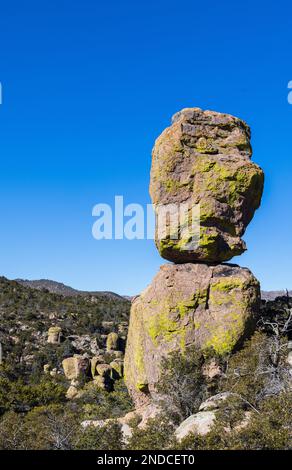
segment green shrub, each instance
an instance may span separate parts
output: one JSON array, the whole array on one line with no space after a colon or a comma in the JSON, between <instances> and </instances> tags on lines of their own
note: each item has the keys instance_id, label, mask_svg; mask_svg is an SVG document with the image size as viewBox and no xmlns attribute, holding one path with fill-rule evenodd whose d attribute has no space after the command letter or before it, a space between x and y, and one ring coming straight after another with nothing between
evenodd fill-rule
<instances>
[{"instance_id":1,"label":"green shrub","mask_svg":"<svg viewBox=\"0 0 292 470\"><path fill-rule=\"evenodd\" d=\"M90 426L83 430L79 430L79 431L76 437L76 449L81 450L121 450L123 447L123 440L121 430L121 426L116 422L112 422L114 423L109 423L104 426L100 428L95 428L94 426Z\"/></svg>"},{"instance_id":2,"label":"green shrub","mask_svg":"<svg viewBox=\"0 0 292 470\"><path fill-rule=\"evenodd\" d=\"M176 351L162 361L162 374L157 389L162 396L161 405L165 410L174 420L181 421L197 411L200 404L206 396L206 383L202 372L203 358L202 353L193 348L189 348L185 354L180 354Z\"/></svg>"}]
</instances>

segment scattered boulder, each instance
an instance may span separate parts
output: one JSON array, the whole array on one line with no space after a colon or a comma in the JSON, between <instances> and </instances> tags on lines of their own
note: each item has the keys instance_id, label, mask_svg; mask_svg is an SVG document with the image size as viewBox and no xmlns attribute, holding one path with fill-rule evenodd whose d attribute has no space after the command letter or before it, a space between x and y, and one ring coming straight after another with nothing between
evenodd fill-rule
<instances>
[{"instance_id":1,"label":"scattered boulder","mask_svg":"<svg viewBox=\"0 0 292 470\"><path fill-rule=\"evenodd\" d=\"M76 379L82 376L86 375L89 367L89 361L87 357L78 355L73 355L75 356L67 358L62 361L62 364L64 372L64 373L67 379L71 380Z\"/></svg>"},{"instance_id":2,"label":"scattered boulder","mask_svg":"<svg viewBox=\"0 0 292 470\"><path fill-rule=\"evenodd\" d=\"M53 368L49 373L51 377L56 377L58 373L57 368Z\"/></svg>"},{"instance_id":3,"label":"scattered boulder","mask_svg":"<svg viewBox=\"0 0 292 470\"><path fill-rule=\"evenodd\" d=\"M57 326L52 326L54 327L50 327L48 331L48 337L47 342L51 344L60 344L61 340L62 333L62 329L61 328Z\"/></svg>"},{"instance_id":4,"label":"scattered boulder","mask_svg":"<svg viewBox=\"0 0 292 470\"><path fill-rule=\"evenodd\" d=\"M110 363L111 371L111 377L114 379L123 377L123 361L119 360L115 360Z\"/></svg>"},{"instance_id":5,"label":"scattered boulder","mask_svg":"<svg viewBox=\"0 0 292 470\"><path fill-rule=\"evenodd\" d=\"M98 388L102 390L106 390L107 386L106 382L105 377L101 376L102 375L98 375L94 377L93 380L94 383L97 387Z\"/></svg>"},{"instance_id":6,"label":"scattered boulder","mask_svg":"<svg viewBox=\"0 0 292 470\"><path fill-rule=\"evenodd\" d=\"M222 372L221 367L217 360L215 358L211 358L211 360L205 364L204 364L202 368L202 372L205 377L207 380L208 381L212 381L212 380L221 376Z\"/></svg>"},{"instance_id":7,"label":"scattered boulder","mask_svg":"<svg viewBox=\"0 0 292 470\"><path fill-rule=\"evenodd\" d=\"M223 410L228 408L229 404L228 402L232 400L232 406L244 410L246 404L238 394L230 392L223 392L215 395L202 402L199 408L199 412L191 416L182 422L175 432L176 438L180 441L185 437L191 433L194 433L203 436L210 432L215 424L216 420L219 420L218 414L218 410ZM244 411L242 419L232 428L237 432L243 429L249 425L252 415L251 411ZM224 426L224 430L231 433L232 429L228 426Z\"/></svg>"},{"instance_id":8,"label":"scattered boulder","mask_svg":"<svg viewBox=\"0 0 292 470\"><path fill-rule=\"evenodd\" d=\"M122 351L111 351L111 355L115 357L116 358L121 359L125 356L124 355Z\"/></svg>"},{"instance_id":9,"label":"scattered boulder","mask_svg":"<svg viewBox=\"0 0 292 470\"><path fill-rule=\"evenodd\" d=\"M75 399L78 394L78 390L75 386L71 385L70 385L66 393L66 398L70 400Z\"/></svg>"},{"instance_id":10,"label":"scattered boulder","mask_svg":"<svg viewBox=\"0 0 292 470\"><path fill-rule=\"evenodd\" d=\"M99 348L97 343L96 338L93 338L89 335L72 335L68 337L68 340L70 340L71 344L74 348L74 350L78 352L79 354L83 354L88 351L92 354L97 355L99 351Z\"/></svg>"},{"instance_id":11,"label":"scattered boulder","mask_svg":"<svg viewBox=\"0 0 292 470\"><path fill-rule=\"evenodd\" d=\"M149 420L152 419L156 418L158 415L162 413L162 410L157 403L151 402L150 403L137 409L136 414L141 418L140 422L138 426L140 429L144 429L147 425Z\"/></svg>"},{"instance_id":12,"label":"scattered boulder","mask_svg":"<svg viewBox=\"0 0 292 470\"><path fill-rule=\"evenodd\" d=\"M132 428L133 424L137 425L138 423L138 428L143 429L146 427L148 420L156 417L162 411L157 405L152 404L135 411L128 412L125 416L117 418L116 420L121 426L121 430L123 437L125 443L132 435ZM114 419L106 419L104 420L84 420L81 424L82 428L86 428L91 426L100 428L106 426L106 425L115 421Z\"/></svg>"},{"instance_id":13,"label":"scattered boulder","mask_svg":"<svg viewBox=\"0 0 292 470\"><path fill-rule=\"evenodd\" d=\"M210 350L220 356L233 351L247 335L252 328L260 299L260 292L259 283L248 269L232 265L223 265L211 266L203 264L188 264L177 265L169 264L163 265L151 284L132 304L129 329L125 359L125 378L127 386L137 407L145 405L155 394L155 387L159 380L161 363L164 357L173 351L184 352L188 346L195 346L203 351Z\"/></svg>"},{"instance_id":14,"label":"scattered boulder","mask_svg":"<svg viewBox=\"0 0 292 470\"><path fill-rule=\"evenodd\" d=\"M96 370L97 374L103 377L109 377L110 375L111 370L111 366L108 364L97 364L96 366Z\"/></svg>"},{"instance_id":15,"label":"scattered boulder","mask_svg":"<svg viewBox=\"0 0 292 470\"><path fill-rule=\"evenodd\" d=\"M288 354L287 359L287 364L291 366L292 366L292 352L291 350Z\"/></svg>"},{"instance_id":16,"label":"scattered boulder","mask_svg":"<svg viewBox=\"0 0 292 470\"><path fill-rule=\"evenodd\" d=\"M175 432L175 436L178 441L180 441L189 435L189 434L194 433L203 436L207 434L212 428L215 423L216 419L216 414L212 411L202 411L192 415L182 422Z\"/></svg>"},{"instance_id":17,"label":"scattered boulder","mask_svg":"<svg viewBox=\"0 0 292 470\"><path fill-rule=\"evenodd\" d=\"M173 215L166 220L165 230L159 230L156 225L156 245L161 256L166 259L177 263L186 262L223 262L246 251L246 245L241 238L260 203L263 190L264 172L251 160L250 129L244 121L230 115L209 111L204 111L198 108L186 108L174 115L171 127L165 129L155 142L152 157L150 192L155 209L159 217L167 209ZM200 232L192 234L188 229L188 219L194 208L200 204ZM176 237L177 229L177 206L182 203L187 208L180 222L180 237Z\"/></svg>"},{"instance_id":18,"label":"scattered boulder","mask_svg":"<svg viewBox=\"0 0 292 470\"><path fill-rule=\"evenodd\" d=\"M201 404L199 408L199 411L213 411L218 409L222 407L226 401L230 399L237 400L240 407L243 403L239 396L237 394L230 392L223 392L212 396L206 400L202 403Z\"/></svg>"},{"instance_id":19,"label":"scattered boulder","mask_svg":"<svg viewBox=\"0 0 292 470\"><path fill-rule=\"evenodd\" d=\"M94 377L98 374L96 368L97 365L99 364L103 364L104 362L104 357L102 355L98 355L91 358L90 363L91 373L92 377Z\"/></svg>"},{"instance_id":20,"label":"scattered boulder","mask_svg":"<svg viewBox=\"0 0 292 470\"><path fill-rule=\"evenodd\" d=\"M106 347L107 351L119 350L119 336L117 333L113 332L112 332L108 334L106 341Z\"/></svg>"},{"instance_id":21,"label":"scattered boulder","mask_svg":"<svg viewBox=\"0 0 292 470\"><path fill-rule=\"evenodd\" d=\"M48 364L44 364L43 369L44 373L47 374L50 372L50 365Z\"/></svg>"}]
</instances>

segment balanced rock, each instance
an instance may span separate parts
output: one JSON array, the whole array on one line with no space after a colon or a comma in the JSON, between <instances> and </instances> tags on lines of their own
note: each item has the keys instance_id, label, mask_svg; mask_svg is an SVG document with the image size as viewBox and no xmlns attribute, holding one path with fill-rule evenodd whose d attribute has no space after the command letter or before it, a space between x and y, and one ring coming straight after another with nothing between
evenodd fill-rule
<instances>
[{"instance_id":1,"label":"balanced rock","mask_svg":"<svg viewBox=\"0 0 292 470\"><path fill-rule=\"evenodd\" d=\"M229 354L245 337L253 325L255 315L260 299L260 292L259 283L248 269L232 265L224 265L210 266L203 264L194 264L188 263L177 265L169 264L163 265L151 284L132 304L125 359L125 378L127 386L137 407L142 406L149 402L151 395L155 395L155 388L161 373L161 363L164 357L174 351L184 352L188 346L194 346L203 351L209 350L219 355Z\"/></svg>"},{"instance_id":2,"label":"balanced rock","mask_svg":"<svg viewBox=\"0 0 292 470\"><path fill-rule=\"evenodd\" d=\"M245 251L246 245L241 238L260 203L263 189L264 172L251 159L250 130L245 122L233 116L210 111L203 111L198 108L187 108L174 115L172 125L164 131L156 141L153 151L151 173L150 192L159 222L156 226L156 245L162 257L176 263L201 261L208 262L220 262L229 260ZM200 223L195 231L191 217L194 207L199 207ZM178 228L178 209L179 213L179 231Z\"/></svg>"}]
</instances>

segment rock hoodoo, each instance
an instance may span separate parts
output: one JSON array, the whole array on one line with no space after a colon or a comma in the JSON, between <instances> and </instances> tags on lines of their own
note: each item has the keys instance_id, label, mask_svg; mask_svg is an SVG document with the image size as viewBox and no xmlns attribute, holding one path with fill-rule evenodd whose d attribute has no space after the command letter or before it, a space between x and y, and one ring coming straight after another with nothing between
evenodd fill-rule
<instances>
[{"instance_id":1,"label":"rock hoodoo","mask_svg":"<svg viewBox=\"0 0 292 470\"><path fill-rule=\"evenodd\" d=\"M149 403L156 394L156 386L159 380L163 358L173 351L186 352L189 346L195 346L202 351L222 355L229 353L239 346L253 326L260 299L259 283L248 269L229 264L222 264L245 250L245 244L241 237L260 204L263 188L263 171L251 160L250 129L242 120L229 115L189 107L174 115L172 126L166 129L156 141L153 151L150 191L156 212L163 206L170 207L170 215L175 205L186 203L189 211L197 204L200 214L199 235L194 246L190 242L191 230L185 231L185 226L189 226L189 212L186 220L179 219L178 237L171 237L173 220L168 215L165 219L168 230L162 238L156 226L156 245L162 257L176 263L162 266L150 285L132 304L125 360L125 380L137 408Z\"/></svg>"}]
</instances>

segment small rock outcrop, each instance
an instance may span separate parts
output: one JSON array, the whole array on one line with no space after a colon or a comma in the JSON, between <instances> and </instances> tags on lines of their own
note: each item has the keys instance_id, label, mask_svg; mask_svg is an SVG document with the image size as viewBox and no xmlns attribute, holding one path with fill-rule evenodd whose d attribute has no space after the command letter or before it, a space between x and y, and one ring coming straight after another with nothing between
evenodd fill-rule
<instances>
[{"instance_id":1,"label":"small rock outcrop","mask_svg":"<svg viewBox=\"0 0 292 470\"><path fill-rule=\"evenodd\" d=\"M61 342L62 330L61 328L57 326L52 326L54 327L50 327L48 331L48 337L47 342L51 344L58 344Z\"/></svg>"},{"instance_id":2,"label":"small rock outcrop","mask_svg":"<svg viewBox=\"0 0 292 470\"><path fill-rule=\"evenodd\" d=\"M176 440L180 441L192 433L197 434L203 436L209 433L214 425L216 420L216 414L212 411L202 411L190 416L180 424L180 426L176 429L175 434Z\"/></svg>"},{"instance_id":3,"label":"small rock outcrop","mask_svg":"<svg viewBox=\"0 0 292 470\"><path fill-rule=\"evenodd\" d=\"M106 342L106 347L107 351L119 350L119 336L117 333L113 332L112 332L108 334Z\"/></svg>"},{"instance_id":4,"label":"small rock outcrop","mask_svg":"<svg viewBox=\"0 0 292 470\"><path fill-rule=\"evenodd\" d=\"M89 367L89 361L87 357L81 356L79 355L75 355L75 356L64 359L62 362L64 373L67 379L71 380L80 378L82 376L86 375L87 372Z\"/></svg>"},{"instance_id":5,"label":"small rock outcrop","mask_svg":"<svg viewBox=\"0 0 292 470\"><path fill-rule=\"evenodd\" d=\"M169 206L172 212L171 205L186 204L190 213L194 205L200 205L200 229L198 246L193 246L189 239L189 232L185 238L181 227L182 236L178 239L171 237L172 221L167 221L167 230L161 234L156 229L156 245L162 257L173 262L220 262L229 260L234 256L239 255L245 251L246 247L241 237L260 204L263 188L263 172L251 159L250 130L245 122L233 116L210 111L203 111L198 108L189 108L174 115L172 125L164 131L156 141L153 151L151 172L150 193L156 210Z\"/></svg>"}]
</instances>

